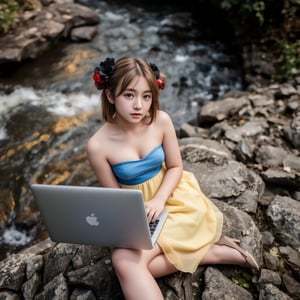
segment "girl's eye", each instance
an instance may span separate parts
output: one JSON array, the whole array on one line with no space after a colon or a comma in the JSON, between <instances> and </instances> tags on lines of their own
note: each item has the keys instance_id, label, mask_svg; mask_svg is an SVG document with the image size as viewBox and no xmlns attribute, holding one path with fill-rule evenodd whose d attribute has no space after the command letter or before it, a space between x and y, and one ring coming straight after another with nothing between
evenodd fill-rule
<instances>
[{"instance_id":1,"label":"girl's eye","mask_svg":"<svg viewBox=\"0 0 300 300\"><path fill-rule=\"evenodd\" d=\"M126 92L125 97L130 98L134 97L133 93L127 93Z\"/></svg>"},{"instance_id":2,"label":"girl's eye","mask_svg":"<svg viewBox=\"0 0 300 300\"><path fill-rule=\"evenodd\" d=\"M148 100L152 99L152 95L150 94L146 94L148 95L144 95L144 99L147 100Z\"/></svg>"}]
</instances>

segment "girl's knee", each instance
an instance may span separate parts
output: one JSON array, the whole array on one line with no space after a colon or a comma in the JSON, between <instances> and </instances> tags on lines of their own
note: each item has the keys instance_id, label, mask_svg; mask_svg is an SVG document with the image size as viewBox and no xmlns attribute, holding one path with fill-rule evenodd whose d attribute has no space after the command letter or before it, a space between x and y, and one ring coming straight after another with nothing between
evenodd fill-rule
<instances>
[{"instance_id":1,"label":"girl's knee","mask_svg":"<svg viewBox=\"0 0 300 300\"><path fill-rule=\"evenodd\" d=\"M137 260L136 259L137 253L136 254L134 250L126 249L114 249L112 253L112 264L117 274L120 275L125 274L132 267L132 263Z\"/></svg>"},{"instance_id":2,"label":"girl's knee","mask_svg":"<svg viewBox=\"0 0 300 300\"><path fill-rule=\"evenodd\" d=\"M114 251L113 249L112 256L112 264L115 269L121 264L124 263L126 263L126 259L125 261L124 256L123 249L115 249Z\"/></svg>"}]
</instances>

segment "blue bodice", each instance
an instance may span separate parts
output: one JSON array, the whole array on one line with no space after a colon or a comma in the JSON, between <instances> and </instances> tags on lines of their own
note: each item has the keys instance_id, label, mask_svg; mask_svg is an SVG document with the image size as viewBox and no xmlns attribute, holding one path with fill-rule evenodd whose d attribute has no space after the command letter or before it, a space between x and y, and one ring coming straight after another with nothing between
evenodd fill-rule
<instances>
[{"instance_id":1,"label":"blue bodice","mask_svg":"<svg viewBox=\"0 0 300 300\"><path fill-rule=\"evenodd\" d=\"M162 145L159 145L151 151L148 155L141 159L137 160L124 162L113 165L112 168L113 172L117 179L119 183L126 185L134 185L142 183L152 178L160 172L162 165L165 159L165 154Z\"/></svg>"}]
</instances>

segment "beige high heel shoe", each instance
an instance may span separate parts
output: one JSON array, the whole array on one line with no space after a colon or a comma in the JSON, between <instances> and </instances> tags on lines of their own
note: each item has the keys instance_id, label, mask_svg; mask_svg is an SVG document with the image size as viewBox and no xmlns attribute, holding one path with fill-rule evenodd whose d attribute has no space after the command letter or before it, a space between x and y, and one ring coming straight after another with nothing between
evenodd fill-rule
<instances>
[{"instance_id":1,"label":"beige high heel shoe","mask_svg":"<svg viewBox=\"0 0 300 300\"><path fill-rule=\"evenodd\" d=\"M252 268L258 270L259 270L259 266L254 257L248 252L237 245L236 242L240 242L239 240L230 238L226 236L222 236L218 242L215 244L220 245L224 245L232 248L236 250L241 253L242 256L244 256L246 264L246 267Z\"/></svg>"}]
</instances>

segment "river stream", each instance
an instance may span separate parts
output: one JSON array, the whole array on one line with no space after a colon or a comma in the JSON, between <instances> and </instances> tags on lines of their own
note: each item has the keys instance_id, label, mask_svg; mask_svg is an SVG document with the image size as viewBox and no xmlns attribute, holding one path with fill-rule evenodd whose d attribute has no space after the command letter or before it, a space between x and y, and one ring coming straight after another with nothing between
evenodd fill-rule
<instances>
[{"instance_id":1,"label":"river stream","mask_svg":"<svg viewBox=\"0 0 300 300\"><path fill-rule=\"evenodd\" d=\"M35 60L24 62L0 78L0 83L3 89L0 93L0 195L0 259L45 238L47 234L29 188L30 183L34 182L55 184L98 185L86 160L85 145L87 140L101 124L99 113L99 93L93 86L91 78L93 69L99 61L106 57L141 56L156 64L168 77L167 87L161 92L161 108L170 114L177 129L183 123L196 118L197 109L204 103L216 99L230 89L242 89L242 78L238 56L233 53L220 41L207 39L203 33L206 29L202 28L189 10L173 7L162 7L156 9L118 4L110 1L80 1L84 4L93 8L99 13L100 19L97 36L90 42L84 43L59 42L55 48Z\"/></svg>"}]
</instances>

